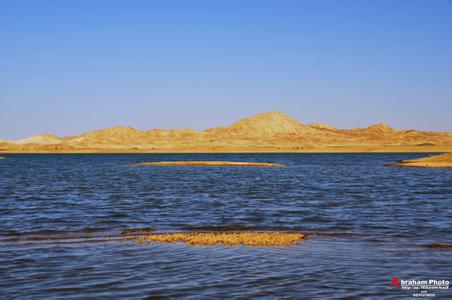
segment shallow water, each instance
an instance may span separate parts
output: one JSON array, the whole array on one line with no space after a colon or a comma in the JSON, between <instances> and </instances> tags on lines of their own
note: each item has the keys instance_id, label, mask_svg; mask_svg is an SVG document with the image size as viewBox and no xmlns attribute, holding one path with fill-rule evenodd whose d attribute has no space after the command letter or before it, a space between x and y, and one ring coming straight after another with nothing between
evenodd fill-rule
<instances>
[{"instance_id":1,"label":"shallow water","mask_svg":"<svg viewBox=\"0 0 452 300\"><path fill-rule=\"evenodd\" d=\"M452 243L452 171L448 169L394 168L382 166L399 160L421 157L426 154L198 154L4 155L7 159L0 161L0 298L83 298L116 297L145 298L151 296L229 297L326 298L391 298L412 297L412 292L389 286L393 277L422 280L435 279L452 280L452 250L446 246ZM128 229L147 228L163 231L196 230L226 230L223 226L239 226L233 230L296 231L318 233L296 245L288 247L197 247L182 245L141 244L121 238L137 233L124 231ZM135 167L127 164L140 162L170 160L222 160L283 163L288 167ZM452 297L449 290L436 293L437 297ZM444 244L444 248L435 248L432 244Z\"/></svg>"}]
</instances>

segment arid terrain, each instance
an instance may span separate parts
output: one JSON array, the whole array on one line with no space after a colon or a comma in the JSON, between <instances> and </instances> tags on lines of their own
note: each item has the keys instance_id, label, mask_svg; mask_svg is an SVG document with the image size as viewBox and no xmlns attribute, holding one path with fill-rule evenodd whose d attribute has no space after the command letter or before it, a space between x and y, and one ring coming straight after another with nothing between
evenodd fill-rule
<instances>
[{"instance_id":1,"label":"arid terrain","mask_svg":"<svg viewBox=\"0 0 452 300\"><path fill-rule=\"evenodd\" d=\"M452 152L452 132L437 132L414 130L396 130L385 124L377 124L364 128L339 129L327 124L304 124L281 112L268 112L239 120L230 126L210 128L200 131L189 129L160 129L140 130L130 127L121 126L93 131L74 136L60 137L50 134L44 134L14 141L0 140L0 153L141 153L166 152L322 152Z\"/></svg>"},{"instance_id":2,"label":"arid terrain","mask_svg":"<svg viewBox=\"0 0 452 300\"><path fill-rule=\"evenodd\" d=\"M417 159L409 160L403 160L396 164L390 164L387 166L404 167L410 167L433 168L452 168L452 153L443 153L445 154L436 155Z\"/></svg>"}]
</instances>

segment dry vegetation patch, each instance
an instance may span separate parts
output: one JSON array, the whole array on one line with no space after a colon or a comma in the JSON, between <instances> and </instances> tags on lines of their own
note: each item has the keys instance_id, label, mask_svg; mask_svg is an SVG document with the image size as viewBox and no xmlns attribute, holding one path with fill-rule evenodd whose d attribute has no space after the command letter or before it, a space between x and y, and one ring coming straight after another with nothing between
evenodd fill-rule
<instances>
[{"instance_id":1,"label":"dry vegetation patch","mask_svg":"<svg viewBox=\"0 0 452 300\"><path fill-rule=\"evenodd\" d=\"M306 236L300 233L278 232L192 232L188 233L184 232L170 232L168 233L155 233L141 236L137 239L141 243L151 242L168 243L185 243L191 245L226 245L231 246L235 245L256 246L287 246L296 244Z\"/></svg>"}]
</instances>

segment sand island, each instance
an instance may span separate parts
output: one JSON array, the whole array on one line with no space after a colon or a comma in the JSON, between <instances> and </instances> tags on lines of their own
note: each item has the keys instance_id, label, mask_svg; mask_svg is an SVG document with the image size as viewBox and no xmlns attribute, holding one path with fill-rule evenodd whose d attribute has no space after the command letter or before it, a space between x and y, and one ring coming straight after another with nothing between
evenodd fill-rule
<instances>
[{"instance_id":1,"label":"sand island","mask_svg":"<svg viewBox=\"0 0 452 300\"><path fill-rule=\"evenodd\" d=\"M286 166L285 164L273 163L246 162L221 161L163 161L161 162L147 162L132 164L132 166L195 166L218 167L228 167L232 166L237 167L275 167Z\"/></svg>"},{"instance_id":2,"label":"sand island","mask_svg":"<svg viewBox=\"0 0 452 300\"><path fill-rule=\"evenodd\" d=\"M297 244L301 239L305 239L314 234L297 232L280 232L274 231L270 232L264 231L249 231L245 232L239 231L226 231L220 232L216 231L168 232L155 232L150 228L144 228L140 229L129 229L123 230L118 234L85 234L86 232L81 233L77 230L61 231L55 231L49 230L36 233L31 232L19 233L17 236L6 239L7 242L44 242L46 241L54 243L80 243L85 242L89 243L98 242L127 241L134 241L142 244L149 243L160 243L164 244L183 243L189 245L212 246L218 245L231 246L289 246ZM79 234L74 233L79 232Z\"/></svg>"},{"instance_id":3,"label":"sand island","mask_svg":"<svg viewBox=\"0 0 452 300\"><path fill-rule=\"evenodd\" d=\"M235 246L233 245L256 246L288 246L293 245L307 237L300 233L278 232L192 232L188 233L182 232L168 232L166 233L153 233L141 236L137 240L141 243L153 242L166 243L185 243L191 245L205 245L207 246L218 245Z\"/></svg>"},{"instance_id":4,"label":"sand island","mask_svg":"<svg viewBox=\"0 0 452 300\"><path fill-rule=\"evenodd\" d=\"M403 160L398 163L394 164L389 164L386 166L403 167L409 167L432 168L452 168L452 153L446 153L422 158L409 160Z\"/></svg>"}]
</instances>

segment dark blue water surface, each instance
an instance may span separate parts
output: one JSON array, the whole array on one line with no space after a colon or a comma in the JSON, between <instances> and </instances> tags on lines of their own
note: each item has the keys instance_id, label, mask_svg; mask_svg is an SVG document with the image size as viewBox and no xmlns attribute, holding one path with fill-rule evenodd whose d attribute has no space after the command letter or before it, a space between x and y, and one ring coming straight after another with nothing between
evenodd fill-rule
<instances>
[{"instance_id":1,"label":"dark blue water surface","mask_svg":"<svg viewBox=\"0 0 452 300\"><path fill-rule=\"evenodd\" d=\"M3 155L7 158L0 161L0 298L144 298L158 296L205 298L239 298L262 297L316 299L343 298L410 298L412 293L390 285L392 278L426 280L431 279L452 280L452 250L446 246L452 243L452 171L448 169L397 168L382 166L398 160L421 157L426 154L179 154L69 155ZM120 238L126 229L151 228L160 231L196 230L198 226L228 226L232 225L249 226L254 230L295 231L332 234L316 235L291 247L200 247L181 244L143 244ZM222 160L285 163L288 167L135 167L129 163L169 160ZM437 292L437 297L452 297L451 290ZM444 244L442 249L433 244Z\"/></svg>"}]
</instances>

